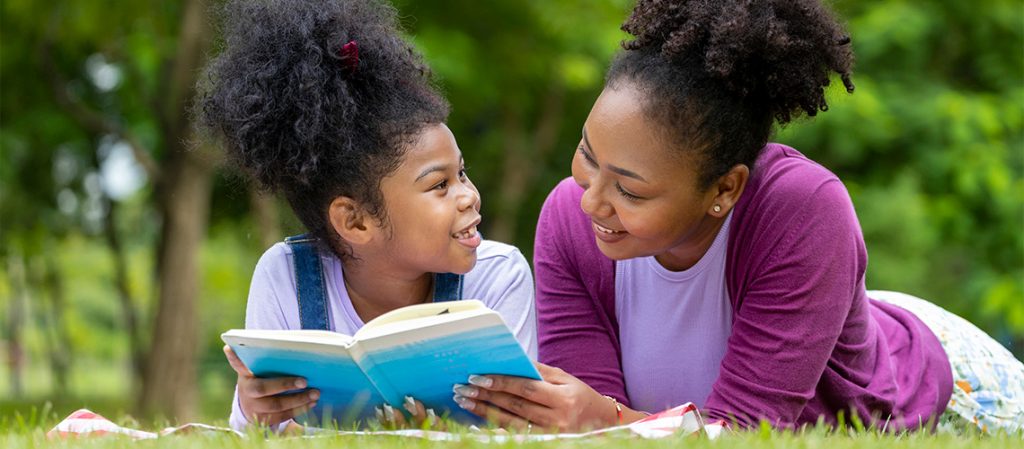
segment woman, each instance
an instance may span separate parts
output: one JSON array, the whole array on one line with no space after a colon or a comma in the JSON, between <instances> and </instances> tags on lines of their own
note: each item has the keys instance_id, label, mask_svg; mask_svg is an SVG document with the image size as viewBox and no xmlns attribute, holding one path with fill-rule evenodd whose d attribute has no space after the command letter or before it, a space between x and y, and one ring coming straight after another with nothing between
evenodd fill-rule
<instances>
[{"instance_id":1,"label":"woman","mask_svg":"<svg viewBox=\"0 0 1024 449\"><path fill-rule=\"evenodd\" d=\"M905 295L865 291L866 248L850 198L839 178L792 148L768 142L773 126L828 109L823 91L832 72L838 73L848 91L852 93L850 39L828 10L814 0L728 1L715 2L640 0L623 29L635 37L612 64L605 88L588 117L572 166L573 179L560 183L546 200L538 225L535 254L540 360L544 382L485 375L456 388L457 399L468 409L508 426L571 429L624 423L684 402L695 402L707 416L746 427L764 420L785 429L824 420L833 424L854 413L867 424L894 430L966 425L1014 430L1024 424L1024 365L974 326L928 303Z\"/></svg>"}]
</instances>

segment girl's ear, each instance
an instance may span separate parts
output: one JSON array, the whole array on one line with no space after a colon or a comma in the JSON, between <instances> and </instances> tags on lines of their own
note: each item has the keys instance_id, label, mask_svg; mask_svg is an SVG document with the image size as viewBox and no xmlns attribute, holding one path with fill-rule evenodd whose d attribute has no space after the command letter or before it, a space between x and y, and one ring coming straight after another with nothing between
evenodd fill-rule
<instances>
[{"instance_id":1,"label":"girl's ear","mask_svg":"<svg viewBox=\"0 0 1024 449\"><path fill-rule=\"evenodd\" d=\"M371 220L357 202L351 198L343 196L339 196L332 201L329 207L328 216L335 231L345 242L354 245L360 245L369 242L372 238L372 225Z\"/></svg>"},{"instance_id":2,"label":"girl's ear","mask_svg":"<svg viewBox=\"0 0 1024 449\"><path fill-rule=\"evenodd\" d=\"M713 195L712 203L709 207L707 213L718 218L723 218L727 216L733 207L738 201L744 190L749 177L750 171L746 165L742 164L738 164L733 167L714 184L711 188Z\"/></svg>"}]
</instances>

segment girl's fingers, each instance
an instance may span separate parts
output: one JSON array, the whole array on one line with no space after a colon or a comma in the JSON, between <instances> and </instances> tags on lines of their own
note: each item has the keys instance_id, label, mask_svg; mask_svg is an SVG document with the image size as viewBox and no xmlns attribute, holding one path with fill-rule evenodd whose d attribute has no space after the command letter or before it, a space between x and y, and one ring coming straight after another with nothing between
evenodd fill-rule
<instances>
[{"instance_id":1,"label":"girl's fingers","mask_svg":"<svg viewBox=\"0 0 1024 449\"><path fill-rule=\"evenodd\" d=\"M261 398L278 395L285 392L304 389L308 386L305 378L297 377L257 378L253 377L251 378L240 378L238 383L240 392L252 398ZM312 390L302 393L312 393Z\"/></svg>"},{"instance_id":2,"label":"girl's fingers","mask_svg":"<svg viewBox=\"0 0 1024 449\"><path fill-rule=\"evenodd\" d=\"M493 391L466 385L456 385L453 390L458 395L472 399L479 403L484 402L492 404L510 413L536 424L548 426L554 422L553 410L545 406L516 395L500 391Z\"/></svg>"},{"instance_id":3,"label":"girl's fingers","mask_svg":"<svg viewBox=\"0 0 1024 449\"><path fill-rule=\"evenodd\" d=\"M300 415L314 406L319 398L319 392L315 390L301 392L285 395L271 396L252 400L251 408L254 413L261 414L271 414L284 413L296 416Z\"/></svg>"},{"instance_id":4,"label":"girl's fingers","mask_svg":"<svg viewBox=\"0 0 1024 449\"><path fill-rule=\"evenodd\" d=\"M460 396L456 396L456 401L458 405L469 412L486 419L490 422L506 429L515 429L523 431L532 430L532 426L529 421L509 413L497 407L489 405L487 403Z\"/></svg>"},{"instance_id":5,"label":"girl's fingers","mask_svg":"<svg viewBox=\"0 0 1024 449\"><path fill-rule=\"evenodd\" d=\"M237 356L229 345L224 345L223 350L230 366L234 369L239 376L253 377L253 374Z\"/></svg>"}]
</instances>

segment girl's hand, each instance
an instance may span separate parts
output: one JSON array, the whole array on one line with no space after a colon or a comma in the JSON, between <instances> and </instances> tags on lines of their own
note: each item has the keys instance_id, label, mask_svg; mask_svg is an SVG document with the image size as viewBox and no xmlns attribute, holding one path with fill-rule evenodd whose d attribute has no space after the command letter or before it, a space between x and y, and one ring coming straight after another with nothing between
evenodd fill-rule
<instances>
[{"instance_id":1,"label":"girl's hand","mask_svg":"<svg viewBox=\"0 0 1024 449\"><path fill-rule=\"evenodd\" d=\"M255 377L229 346L225 345L223 349L229 363L238 375L237 383L239 402L243 413L248 421L270 426L274 426L304 413L315 406L319 396L319 391L314 389L285 395L278 394L291 390L304 389L307 385L305 379L297 377L284 377L263 379Z\"/></svg>"},{"instance_id":2,"label":"girl's hand","mask_svg":"<svg viewBox=\"0 0 1024 449\"><path fill-rule=\"evenodd\" d=\"M539 372L544 380L535 380L517 377L495 375L471 376L469 380L470 385L456 385L456 401L463 408L503 427L530 430L534 427L559 432L598 428L619 424L619 417L615 402L597 392L580 380L558 368L536 363ZM623 407L623 417L640 419L643 415Z\"/></svg>"}]
</instances>

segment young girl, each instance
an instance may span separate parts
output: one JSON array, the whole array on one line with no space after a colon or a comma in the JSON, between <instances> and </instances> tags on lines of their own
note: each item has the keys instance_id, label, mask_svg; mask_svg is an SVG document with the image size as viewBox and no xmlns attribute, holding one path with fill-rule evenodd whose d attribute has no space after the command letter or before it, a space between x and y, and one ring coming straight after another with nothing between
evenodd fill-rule
<instances>
[{"instance_id":1,"label":"young girl","mask_svg":"<svg viewBox=\"0 0 1024 449\"><path fill-rule=\"evenodd\" d=\"M223 137L230 159L250 173L263 187L282 192L309 233L271 247L258 262L252 279L246 314L246 328L271 329L321 328L351 334L380 314L411 304L465 298L479 299L501 314L531 358L536 357L533 285L529 266L517 248L480 238L480 196L466 173L462 155L445 122L449 107L431 84L426 67L410 45L401 39L393 10L372 0L261 0L235 0L224 7L224 48L210 64L200 110L204 125ZM258 379L225 347L229 360L239 377L230 423L236 429L255 423L283 428L289 420L317 404L317 390L281 395L307 386L302 378Z\"/></svg>"},{"instance_id":2,"label":"young girl","mask_svg":"<svg viewBox=\"0 0 1024 449\"><path fill-rule=\"evenodd\" d=\"M851 93L851 40L817 0L716 1L640 0L623 29L635 36L612 64L605 88L588 117L572 165L572 178L557 186L546 201L538 223L535 257L541 362L544 382L496 376L475 377L457 388L463 407L508 426L572 429L621 423L689 401L698 405L707 416L747 427L764 420L780 428L851 420L854 413L867 425L893 430L971 426L986 430L1020 430L1024 424L1024 365L973 325L925 301L895 293L865 291L867 252L851 201L839 178L794 149L768 141L774 121L783 125L797 116L826 110L824 89L834 71Z\"/></svg>"}]
</instances>

